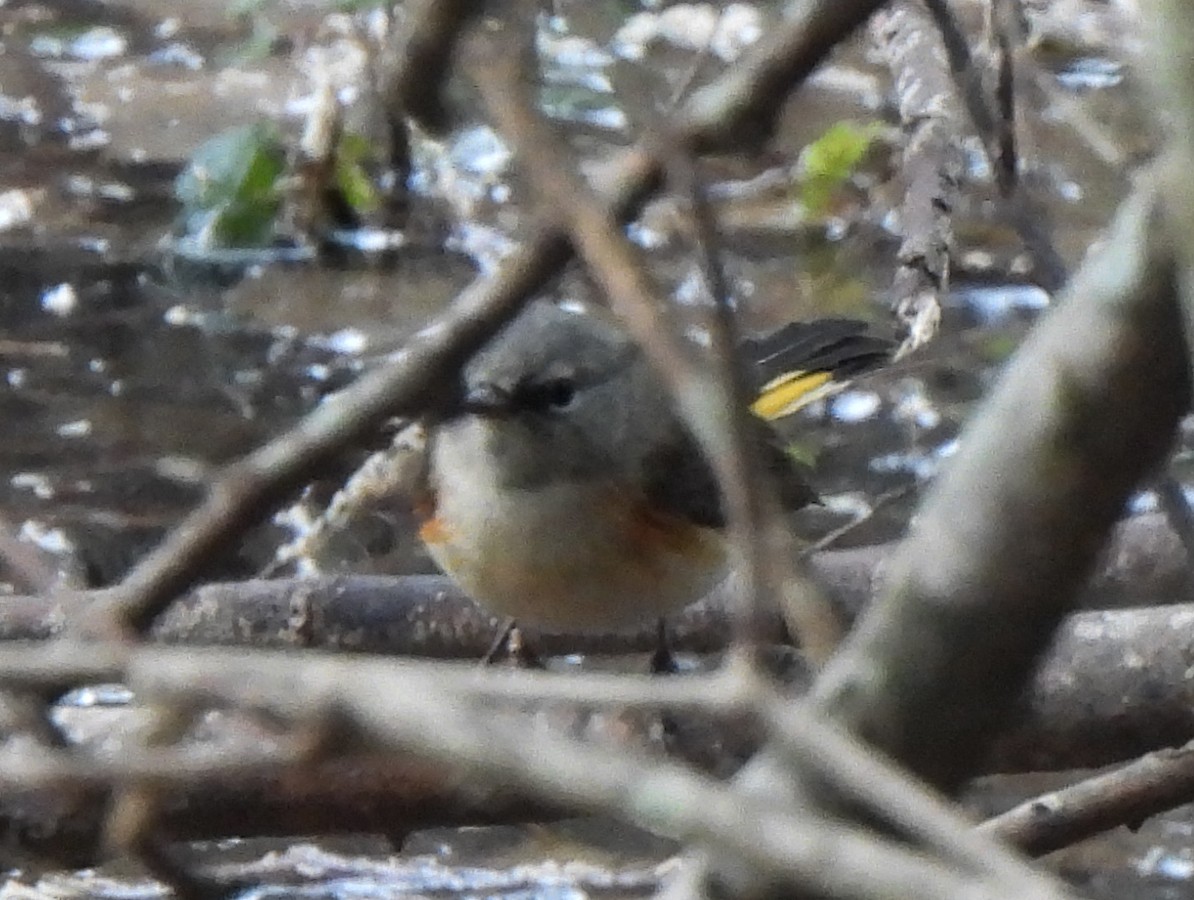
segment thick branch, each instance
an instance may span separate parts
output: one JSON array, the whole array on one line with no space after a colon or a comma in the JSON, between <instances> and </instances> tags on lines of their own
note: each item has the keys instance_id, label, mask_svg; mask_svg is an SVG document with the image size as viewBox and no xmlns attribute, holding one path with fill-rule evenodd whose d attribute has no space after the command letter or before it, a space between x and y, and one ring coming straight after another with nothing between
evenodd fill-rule
<instances>
[{"instance_id":1,"label":"thick branch","mask_svg":"<svg viewBox=\"0 0 1194 900\"><path fill-rule=\"evenodd\" d=\"M883 599L870 610L816 688L816 697L848 726L941 787L951 791L971 774L1029 679L1034 664L1077 595L1132 488L1160 464L1171 445L1178 420L1190 405L1190 387L1171 257L1153 227L1152 194L1146 190L1126 205L1100 253L1090 259L1059 307L1037 327L965 434L961 453L939 479L912 533L896 560Z\"/></svg>"},{"instance_id":2,"label":"thick branch","mask_svg":"<svg viewBox=\"0 0 1194 900\"><path fill-rule=\"evenodd\" d=\"M941 42L931 20L918 2L897 2L875 16L872 27L894 76L897 101L905 140L902 171L905 191L900 210L901 245L892 290L892 303L908 330L902 352L925 344L935 333L940 318L941 296L948 292L952 230L950 216L956 204L958 184L962 170L961 127L962 114L947 67Z\"/></svg>"},{"instance_id":3,"label":"thick branch","mask_svg":"<svg viewBox=\"0 0 1194 900\"><path fill-rule=\"evenodd\" d=\"M389 754L409 752L423 759L449 761L458 773L586 810L619 815L653 831L708 842L775 880L833 896L867 898L882 892L931 898L996 897L1013 890L1020 897L1061 898L1065 894L1055 882L994 849L989 858L972 839L957 839L929 824L967 865L951 867L899 844L805 810L789 812L767 798L750 798L676 763L603 747L542 729L527 729L526 718L494 705L485 674L472 667L418 666L383 660L339 659L327 656L138 648L123 644L92 645L89 659L73 647L12 649L1 657L3 682L27 686L55 684L68 677L121 678L143 699L200 707L210 704L260 711L300 729L321 721L350 743ZM13 753L0 768L0 778L17 785L101 780L136 784L151 776L158 789L202 775L205 758L182 751L175 769L157 747L109 758L55 753ZM870 777L859 781L857 770L837 765L839 758L867 759L864 748L853 746L849 753L824 753L847 740L807 715L801 727L818 735L812 744L794 736L786 747L791 754L818 753L824 770L857 782L853 789L869 797L872 781L898 778L887 765L871 761ZM939 821L938 802L924 793L921 806L910 807L907 814ZM236 758L208 753L206 762L216 773L237 770ZM523 676L523 685L580 680ZM890 789L880 796L890 804Z\"/></svg>"}]
</instances>

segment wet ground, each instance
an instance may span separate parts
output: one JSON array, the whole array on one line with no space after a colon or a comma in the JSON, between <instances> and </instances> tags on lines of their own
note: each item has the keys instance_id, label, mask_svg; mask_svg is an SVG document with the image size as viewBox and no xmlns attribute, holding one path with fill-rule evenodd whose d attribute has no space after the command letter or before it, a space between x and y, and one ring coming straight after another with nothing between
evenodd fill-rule
<instances>
[{"instance_id":1,"label":"wet ground","mask_svg":"<svg viewBox=\"0 0 1194 900\"><path fill-rule=\"evenodd\" d=\"M396 344L494 259L511 238L502 200L517 183L504 150L482 122L466 120L445 140L418 144L410 213L390 238L401 250L349 253L331 261L293 252L265 253L250 262L196 257L171 237L180 216L172 181L198 145L221 129L265 119L296 136L311 105L315 76L350 85L361 75L361 20L270 4L237 19L222 9L189 6L185 19L159 17L152 2L5 6L0 106L0 271L4 276L1 411L14 425L0 441L0 508L88 584L109 583L199 496L212 468L260 442ZM758 328L824 314L860 315L886 328L884 298L895 240L888 226L897 191L881 180L897 162L882 142L826 217L801 217L789 171L801 148L839 119L876 123L887 117L884 71L858 51L826 68L792 105L783 136L764 159L711 165L730 273L749 323ZM853 539L868 540L895 530L950 444L967 408L1049 298L1035 287L1008 282L1025 260L1007 227L984 218L982 163L975 153L975 185L957 219L962 251L941 340L897 370L869 380L823 413L798 423L796 440L819 465L818 489L851 512L897 489L912 489L881 528L862 529ZM624 20L596 5L573 11L546 29L550 108L573 128L590 155L627 140L629 122L650 120L691 73L693 52L657 37L644 60L632 60ZM1026 138L1062 253L1075 262L1126 187L1122 160L1102 160L1074 130L1034 110ZM1069 103L1081 100L1108 142L1128 159L1140 131L1130 119L1131 89L1113 58L1073 56L1040 77ZM675 205L654 203L642 220L662 273L681 297L692 290L695 273ZM227 560L226 575L245 574L262 562L251 547L243 559Z\"/></svg>"},{"instance_id":2,"label":"wet ground","mask_svg":"<svg viewBox=\"0 0 1194 900\"><path fill-rule=\"evenodd\" d=\"M177 8L147 0L12 2L0 5L0 310L0 510L73 584L109 585L201 496L215 468L276 433L357 372L381 359L504 251L518 231L508 198L521 192L506 151L464 101L460 119L446 138L416 140L410 199L401 219L348 238L341 252L326 256L290 246L250 257L195 252L180 240L174 180L198 145L222 129L268 119L292 140L300 135L319 83L332 84L350 105L381 21L377 12L332 12L314 3L247 4L239 15L210 0ZM1031 265L1010 229L992 216L984 161L975 144L956 224L960 252L940 338L912 359L868 379L795 422L792 438L801 457L815 461L828 527L860 519L844 541L869 542L899 534L919 492L953 450L959 425L1050 298L1032 284ZM897 240L890 227L899 192L887 180L899 162L881 139L824 216L800 215L791 170L803 147L836 122L891 123L888 79L863 36L818 73L792 104L781 135L761 158L709 165L735 295L751 328L828 314L860 316L888 329L885 299ZM1136 48L1131 17L1114 4L1064 2L1033 21L1034 45L1024 58L1022 135L1027 171L1063 257L1074 266L1126 191L1132 164L1150 149L1131 61ZM693 51L711 10L694 5L666 20L649 6L560 2L542 24L546 106L590 157L627 142L634 126L663 113L686 84L713 74L775 14L771 5L744 6L715 51ZM664 852L656 845L641 859L621 847L584 851L594 870L578 863L572 837L497 833L484 840L428 836L410 846L411 859L372 867L295 845L283 862L325 878L352 877L361 897L475 892L509 897L649 894ZM1061 868L1099 897L1185 897L1192 861L1187 817L1174 815L1132 837L1094 844L1066 856ZM696 271L676 204L652 203L637 231L676 296L692 296ZM267 523L208 575L248 576L267 562L286 529ZM48 895L137 896L143 889L86 875L41 883ZM375 553L366 564L384 567L409 555ZM588 289L573 272L558 289L571 294ZM550 871L509 867L547 856Z\"/></svg>"}]
</instances>

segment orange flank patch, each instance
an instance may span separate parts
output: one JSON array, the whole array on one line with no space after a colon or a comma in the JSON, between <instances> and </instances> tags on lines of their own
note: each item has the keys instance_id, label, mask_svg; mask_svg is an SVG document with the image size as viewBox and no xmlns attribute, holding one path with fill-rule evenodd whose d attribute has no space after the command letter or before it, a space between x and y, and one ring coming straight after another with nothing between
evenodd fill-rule
<instances>
[{"instance_id":1,"label":"orange flank patch","mask_svg":"<svg viewBox=\"0 0 1194 900\"><path fill-rule=\"evenodd\" d=\"M706 530L679 517L653 510L646 504L637 504L630 521L633 544L648 560L661 553L690 558L695 563L702 561L708 554L709 547Z\"/></svg>"},{"instance_id":2,"label":"orange flank patch","mask_svg":"<svg viewBox=\"0 0 1194 900\"><path fill-rule=\"evenodd\" d=\"M438 504L438 499L435 492L429 489L420 490L414 497L412 504L412 511L419 520L424 521L434 518L437 512Z\"/></svg>"},{"instance_id":3,"label":"orange flank patch","mask_svg":"<svg viewBox=\"0 0 1194 900\"><path fill-rule=\"evenodd\" d=\"M445 544L451 539L451 530L441 518L434 516L425 520L419 529L418 534L421 540L427 544Z\"/></svg>"},{"instance_id":4,"label":"orange flank patch","mask_svg":"<svg viewBox=\"0 0 1194 900\"><path fill-rule=\"evenodd\" d=\"M438 506L436 494L429 490L420 493L415 499L412 508L414 514L422 523L418 532L420 539L426 544L440 544L447 543L451 536L451 531L443 520L436 515Z\"/></svg>"}]
</instances>

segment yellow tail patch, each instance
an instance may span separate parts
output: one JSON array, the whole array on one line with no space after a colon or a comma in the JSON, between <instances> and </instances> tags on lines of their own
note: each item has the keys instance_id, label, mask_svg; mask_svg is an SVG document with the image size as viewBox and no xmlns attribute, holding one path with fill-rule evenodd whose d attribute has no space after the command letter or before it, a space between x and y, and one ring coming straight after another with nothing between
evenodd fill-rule
<instances>
[{"instance_id":1,"label":"yellow tail patch","mask_svg":"<svg viewBox=\"0 0 1194 900\"><path fill-rule=\"evenodd\" d=\"M831 373L823 371L812 372L796 371L784 374L774 379L761 389L757 398L751 405L752 412L764 420L771 421L793 413L814 399L818 395L818 391L830 383L833 377Z\"/></svg>"}]
</instances>

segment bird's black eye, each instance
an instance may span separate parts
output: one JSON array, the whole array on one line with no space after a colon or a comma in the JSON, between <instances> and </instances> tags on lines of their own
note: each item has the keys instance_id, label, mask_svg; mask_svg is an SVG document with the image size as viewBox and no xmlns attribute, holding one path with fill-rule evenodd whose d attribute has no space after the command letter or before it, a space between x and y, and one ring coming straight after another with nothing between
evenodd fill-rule
<instances>
[{"instance_id":1,"label":"bird's black eye","mask_svg":"<svg viewBox=\"0 0 1194 900\"><path fill-rule=\"evenodd\" d=\"M576 387L574 382L567 378L557 378L546 382L540 387L542 401L545 406L560 410L567 409L574 402L576 395Z\"/></svg>"},{"instance_id":2,"label":"bird's black eye","mask_svg":"<svg viewBox=\"0 0 1194 900\"><path fill-rule=\"evenodd\" d=\"M568 409L575 401L577 390L575 380L565 377L560 377L524 385L519 392L519 399L525 408L540 411L562 411Z\"/></svg>"}]
</instances>

